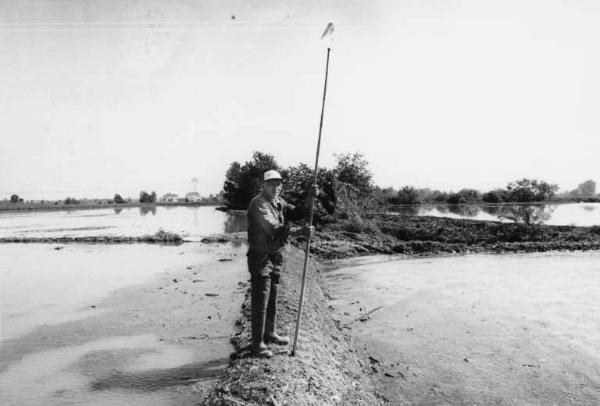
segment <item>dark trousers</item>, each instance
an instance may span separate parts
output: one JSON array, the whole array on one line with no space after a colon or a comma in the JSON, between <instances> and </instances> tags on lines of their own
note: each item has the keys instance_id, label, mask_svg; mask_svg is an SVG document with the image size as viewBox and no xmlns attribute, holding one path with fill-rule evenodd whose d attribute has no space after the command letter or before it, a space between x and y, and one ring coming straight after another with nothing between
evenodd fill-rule
<instances>
[{"instance_id":1,"label":"dark trousers","mask_svg":"<svg viewBox=\"0 0 600 406\"><path fill-rule=\"evenodd\" d=\"M277 296L281 271L283 263L281 254L269 254L258 252L248 251L248 268L251 274L251 315L252 337L252 348L257 349L263 341L265 334L271 334L275 332L275 321L277 310Z\"/></svg>"}]
</instances>

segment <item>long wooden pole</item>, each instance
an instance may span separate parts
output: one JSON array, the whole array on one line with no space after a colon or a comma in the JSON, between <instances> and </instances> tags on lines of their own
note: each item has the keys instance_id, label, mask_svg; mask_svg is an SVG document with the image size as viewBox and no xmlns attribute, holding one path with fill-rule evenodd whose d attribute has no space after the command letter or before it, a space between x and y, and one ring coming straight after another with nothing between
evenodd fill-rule
<instances>
[{"instance_id":1,"label":"long wooden pole","mask_svg":"<svg viewBox=\"0 0 600 406\"><path fill-rule=\"evenodd\" d=\"M301 321L303 306L307 268L309 256L311 239L309 234L306 241L305 254L303 269L299 303L294 338L291 356L295 356ZM328 77L328 70L331 48L327 47L327 55L324 87L318 139L316 154L313 185L317 185L318 170L318 166L320 151L321 139L323 123ZM308 225L312 227L314 211L314 196L311 196L310 212Z\"/></svg>"}]
</instances>

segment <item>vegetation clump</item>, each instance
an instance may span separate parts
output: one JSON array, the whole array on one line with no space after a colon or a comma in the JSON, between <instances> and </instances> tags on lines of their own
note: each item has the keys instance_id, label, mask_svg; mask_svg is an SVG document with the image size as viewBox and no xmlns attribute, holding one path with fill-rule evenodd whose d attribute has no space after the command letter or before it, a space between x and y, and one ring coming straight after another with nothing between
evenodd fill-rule
<instances>
[{"instance_id":1,"label":"vegetation clump","mask_svg":"<svg viewBox=\"0 0 600 406\"><path fill-rule=\"evenodd\" d=\"M382 215L367 219L377 227L370 232L360 231L356 228L346 227L344 223L323 225L316 234L311 249L314 254L324 259L346 258L354 256L396 253L426 255L448 253L452 254L478 252L498 253L509 252L542 252L552 250L581 250L600 249L600 226L588 227L562 226L554 226L521 222L510 223L407 215ZM296 240L296 244L301 247L302 241Z\"/></svg>"},{"instance_id":2,"label":"vegetation clump","mask_svg":"<svg viewBox=\"0 0 600 406\"><path fill-rule=\"evenodd\" d=\"M141 203L152 203L156 202L156 200L157 196L155 191L152 191L149 195L146 191L142 191L140 192L139 201Z\"/></svg>"},{"instance_id":3,"label":"vegetation clump","mask_svg":"<svg viewBox=\"0 0 600 406\"><path fill-rule=\"evenodd\" d=\"M120 194L115 194L113 200L114 203L119 204L123 204L127 202L122 198L122 196Z\"/></svg>"},{"instance_id":4,"label":"vegetation clump","mask_svg":"<svg viewBox=\"0 0 600 406\"><path fill-rule=\"evenodd\" d=\"M317 181L319 193L314 202L314 219L316 224L332 223L338 219L353 219L374 207L372 196L373 190L372 175L368 167L368 163L363 154L357 153L336 154L337 164L333 171L326 168L318 168ZM245 209L253 197L260 192L263 172L274 169L281 173L285 184L285 189L282 197L296 208L288 214L288 219L297 220L308 217L308 207L303 203L311 197L307 195L314 180L314 172L308 165L303 163L287 168L283 168L278 164L273 155L255 151L251 160L242 165L238 162L233 162L227 171L223 189L223 196L228 209Z\"/></svg>"},{"instance_id":5,"label":"vegetation clump","mask_svg":"<svg viewBox=\"0 0 600 406\"><path fill-rule=\"evenodd\" d=\"M158 232L157 232L151 237L158 241L173 243L178 243L183 241L183 239L179 234L172 232L163 230L161 227Z\"/></svg>"}]
</instances>

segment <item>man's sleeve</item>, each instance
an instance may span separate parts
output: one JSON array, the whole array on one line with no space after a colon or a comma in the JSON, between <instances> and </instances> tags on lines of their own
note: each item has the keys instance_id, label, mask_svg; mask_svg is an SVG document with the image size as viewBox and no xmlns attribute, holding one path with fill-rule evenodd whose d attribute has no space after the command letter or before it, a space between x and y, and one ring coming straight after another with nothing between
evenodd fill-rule
<instances>
[{"instance_id":1,"label":"man's sleeve","mask_svg":"<svg viewBox=\"0 0 600 406\"><path fill-rule=\"evenodd\" d=\"M252 205L249 211L251 215L266 233L273 238L285 239L288 233L289 227L280 223L276 217L272 213L267 206L266 202L261 204Z\"/></svg>"}]
</instances>

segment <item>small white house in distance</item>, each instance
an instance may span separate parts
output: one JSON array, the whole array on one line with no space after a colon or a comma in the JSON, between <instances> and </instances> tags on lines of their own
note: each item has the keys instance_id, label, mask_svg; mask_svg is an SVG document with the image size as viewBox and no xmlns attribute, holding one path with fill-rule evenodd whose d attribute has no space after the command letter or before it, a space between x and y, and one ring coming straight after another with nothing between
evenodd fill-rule
<instances>
[{"instance_id":1,"label":"small white house in distance","mask_svg":"<svg viewBox=\"0 0 600 406\"><path fill-rule=\"evenodd\" d=\"M163 202L173 202L177 201L177 195L172 193L167 193L161 197L160 201Z\"/></svg>"},{"instance_id":2,"label":"small white house in distance","mask_svg":"<svg viewBox=\"0 0 600 406\"><path fill-rule=\"evenodd\" d=\"M190 192L186 194L186 201L191 202L197 202L201 201L201 195L197 192Z\"/></svg>"}]
</instances>

